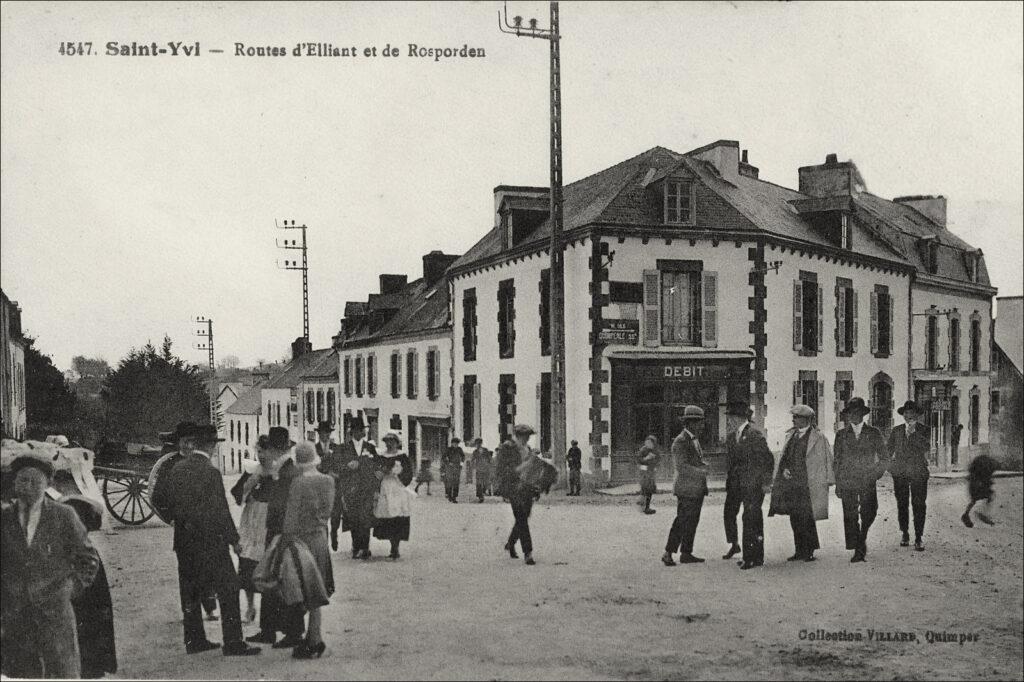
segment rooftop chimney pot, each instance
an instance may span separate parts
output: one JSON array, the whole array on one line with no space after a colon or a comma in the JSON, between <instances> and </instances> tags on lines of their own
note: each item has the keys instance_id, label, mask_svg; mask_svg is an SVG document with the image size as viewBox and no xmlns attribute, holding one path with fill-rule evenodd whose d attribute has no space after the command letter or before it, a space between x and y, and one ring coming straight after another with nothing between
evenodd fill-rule
<instances>
[{"instance_id":1,"label":"rooftop chimney pot","mask_svg":"<svg viewBox=\"0 0 1024 682\"><path fill-rule=\"evenodd\" d=\"M838 163L837 154L831 153L826 155L825 163L829 165L833 165Z\"/></svg>"}]
</instances>

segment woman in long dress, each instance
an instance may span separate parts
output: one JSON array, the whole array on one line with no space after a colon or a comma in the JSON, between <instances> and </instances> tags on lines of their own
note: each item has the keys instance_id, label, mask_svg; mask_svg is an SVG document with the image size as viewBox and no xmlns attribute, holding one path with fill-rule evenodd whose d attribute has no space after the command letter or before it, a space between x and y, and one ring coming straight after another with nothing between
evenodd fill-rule
<instances>
[{"instance_id":1,"label":"woman in long dress","mask_svg":"<svg viewBox=\"0 0 1024 682\"><path fill-rule=\"evenodd\" d=\"M283 525L282 534L302 541L311 552L329 597L335 590L329 542L330 519L334 500L334 478L316 470L320 460L313 443L306 441L297 445L294 450L295 466L301 472L291 481ZM293 658L319 658L325 650L321 629L321 606L314 606L309 609L308 623L305 640L293 649Z\"/></svg>"},{"instance_id":2,"label":"woman in long dress","mask_svg":"<svg viewBox=\"0 0 1024 682\"><path fill-rule=\"evenodd\" d=\"M241 551L239 555L238 570L240 586L246 595L247 604L243 622L250 623L256 619L255 596L255 587L253 583L253 573L264 553L266 544L266 528L267 502L263 500L259 492L261 484L270 474L273 464L272 453L265 448L267 436L261 434L256 445L258 462L247 460L242 463L245 471L231 491L235 500L242 508L238 529Z\"/></svg>"},{"instance_id":3,"label":"woman in long dress","mask_svg":"<svg viewBox=\"0 0 1024 682\"><path fill-rule=\"evenodd\" d=\"M401 541L409 539L410 531L411 499L414 494L406 488L411 483L413 474L410 459L401 449L401 440L397 432L389 431L383 438L386 450L377 456L380 462L380 467L384 473L377 502L374 511L375 519L374 538L390 541L391 547L390 560L400 559L399 548Z\"/></svg>"}]
</instances>

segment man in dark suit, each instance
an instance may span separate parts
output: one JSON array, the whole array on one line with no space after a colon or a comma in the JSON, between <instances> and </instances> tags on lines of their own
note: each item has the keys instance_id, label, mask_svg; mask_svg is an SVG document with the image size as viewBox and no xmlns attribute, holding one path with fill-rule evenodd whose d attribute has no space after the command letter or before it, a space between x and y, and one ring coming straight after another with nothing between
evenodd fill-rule
<instances>
[{"instance_id":1,"label":"man in dark suit","mask_svg":"<svg viewBox=\"0 0 1024 682\"><path fill-rule=\"evenodd\" d=\"M677 499L677 514L671 527L662 560L667 567L677 565L672 556L676 551L680 552L679 564L702 563L704 559L693 555L693 545L704 498L708 492L706 480L707 466L702 457L702 450L698 437L704 426L704 414L701 408L688 404L684 409L682 431L674 440L671 446L671 452L676 470L674 489Z\"/></svg>"},{"instance_id":2,"label":"man in dark suit","mask_svg":"<svg viewBox=\"0 0 1024 682\"><path fill-rule=\"evenodd\" d=\"M460 445L460 439L452 438L450 444L442 455L441 462L441 472L445 486L447 499L455 504L458 500L461 469L466 456Z\"/></svg>"},{"instance_id":3,"label":"man in dark suit","mask_svg":"<svg viewBox=\"0 0 1024 682\"><path fill-rule=\"evenodd\" d=\"M493 453L484 447L482 439L478 437L473 441L474 449L471 458L475 473L476 493L479 503L483 503L485 495L490 494L492 461Z\"/></svg>"},{"instance_id":4,"label":"man in dark suit","mask_svg":"<svg viewBox=\"0 0 1024 682\"><path fill-rule=\"evenodd\" d=\"M728 468L726 485L725 528L730 549L722 559L729 559L739 551L736 518L742 503L742 519L743 525L742 544L743 560L738 564L744 570L763 565L764 557L763 520L762 507L766 488L770 487L774 466L774 459L762 434L749 421L752 413L747 403L733 402L728 405L726 412L728 434L727 438Z\"/></svg>"},{"instance_id":5,"label":"man in dark suit","mask_svg":"<svg viewBox=\"0 0 1024 682\"><path fill-rule=\"evenodd\" d=\"M846 548L855 552L850 562L866 562L866 539L878 509L876 482L884 473L889 461L884 438L879 430L863 422L864 416L870 412L862 398L855 397L850 400L842 414L847 425L837 433L834 446L835 464L836 494L842 499Z\"/></svg>"},{"instance_id":6,"label":"man in dark suit","mask_svg":"<svg viewBox=\"0 0 1024 682\"><path fill-rule=\"evenodd\" d=\"M343 476L342 470L343 465L339 451L339 446L331 442L330 436L334 429L330 421L321 421L318 426L317 433L316 451L321 461L317 468L320 472L331 476L335 482L335 497L331 517L330 535L332 551L338 551L338 533L344 508L342 489L340 481Z\"/></svg>"},{"instance_id":7,"label":"man in dark suit","mask_svg":"<svg viewBox=\"0 0 1024 682\"><path fill-rule=\"evenodd\" d=\"M238 597L239 589L238 577L228 549L233 546L237 555L239 537L228 507L221 475L210 462L206 454L197 448L197 444L217 439L215 427L199 427L187 422L179 425L175 435L182 458L167 475L166 485L159 487L154 503L164 509L167 520L174 524L173 547L177 557L179 584L186 654L194 654L215 649L221 645L207 640L203 626L201 601L206 594L216 593L222 614L223 654L227 656L244 656L258 654L259 648L249 646L243 641Z\"/></svg>"},{"instance_id":8,"label":"man in dark suit","mask_svg":"<svg viewBox=\"0 0 1024 682\"><path fill-rule=\"evenodd\" d=\"M568 471L568 481L569 487L568 496L579 496L581 493L581 483L582 453L576 440L572 440L571 445L566 456L566 464Z\"/></svg>"},{"instance_id":9,"label":"man in dark suit","mask_svg":"<svg viewBox=\"0 0 1024 682\"><path fill-rule=\"evenodd\" d=\"M342 488L342 497L344 509L342 531L351 533L352 543L352 558L369 559L371 555L369 548L370 535L374 520L373 512L374 496L379 489L383 474L377 464L375 457L377 453L374 445L366 440L365 424L359 416L349 422L349 439L344 442L338 450L341 463L339 480Z\"/></svg>"},{"instance_id":10,"label":"man in dark suit","mask_svg":"<svg viewBox=\"0 0 1024 682\"><path fill-rule=\"evenodd\" d=\"M916 402L909 400L896 411L905 419L905 424L895 427L889 437L888 450L891 457L891 472L897 505L898 519L901 532L901 546L909 546L909 507L912 503L915 535L915 550L920 551L924 549L922 539L926 514L926 501L929 476L928 459L931 447L929 429L918 421L923 413Z\"/></svg>"},{"instance_id":11,"label":"man in dark suit","mask_svg":"<svg viewBox=\"0 0 1024 682\"><path fill-rule=\"evenodd\" d=\"M0 573L2 586L3 674L20 678L79 678L81 667L73 599L92 583L99 565L98 557L87 536L87 531L71 507L46 498L44 494L53 477L53 467L46 461L24 456L15 459L11 464L16 502L2 512L0 550L3 559Z\"/></svg>"}]
</instances>

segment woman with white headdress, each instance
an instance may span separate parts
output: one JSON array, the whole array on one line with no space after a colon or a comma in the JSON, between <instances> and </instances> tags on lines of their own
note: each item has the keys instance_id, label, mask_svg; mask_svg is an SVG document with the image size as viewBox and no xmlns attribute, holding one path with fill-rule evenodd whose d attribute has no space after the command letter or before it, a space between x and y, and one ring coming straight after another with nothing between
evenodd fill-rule
<instances>
[{"instance_id":1,"label":"woman with white headdress","mask_svg":"<svg viewBox=\"0 0 1024 682\"><path fill-rule=\"evenodd\" d=\"M413 470L409 457L401 449L401 439L397 432L390 431L383 436L385 451L377 454L379 468L383 471L384 477L381 481L379 495L374 509L375 523L373 534L375 538L390 541L391 546L390 560L400 559L399 550L400 541L409 540L412 491L406 487L412 482Z\"/></svg>"}]
</instances>

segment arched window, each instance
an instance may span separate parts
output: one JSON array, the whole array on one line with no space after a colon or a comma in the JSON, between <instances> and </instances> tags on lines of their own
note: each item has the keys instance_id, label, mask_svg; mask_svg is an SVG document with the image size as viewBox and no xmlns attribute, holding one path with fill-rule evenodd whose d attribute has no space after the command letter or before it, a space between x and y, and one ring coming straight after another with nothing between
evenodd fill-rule
<instances>
[{"instance_id":1,"label":"arched window","mask_svg":"<svg viewBox=\"0 0 1024 682\"><path fill-rule=\"evenodd\" d=\"M327 388L327 418L333 426L336 421L336 397L334 388Z\"/></svg>"},{"instance_id":2,"label":"arched window","mask_svg":"<svg viewBox=\"0 0 1024 682\"><path fill-rule=\"evenodd\" d=\"M893 389L893 380L883 372L879 372L870 380L869 387L871 425L877 428L887 436L892 427Z\"/></svg>"}]
</instances>

